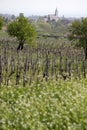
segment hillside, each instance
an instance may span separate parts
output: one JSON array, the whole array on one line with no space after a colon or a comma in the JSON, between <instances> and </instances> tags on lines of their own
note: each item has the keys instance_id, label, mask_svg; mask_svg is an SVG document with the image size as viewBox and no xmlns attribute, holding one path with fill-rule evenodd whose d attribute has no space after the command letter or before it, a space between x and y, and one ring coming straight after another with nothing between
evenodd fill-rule
<instances>
[{"instance_id":1,"label":"hillside","mask_svg":"<svg viewBox=\"0 0 87 130\"><path fill-rule=\"evenodd\" d=\"M39 34L43 34L56 35L65 35L68 31L69 26L71 23L72 22L67 19L61 19L59 20L57 21L59 22L52 21L54 22L48 22L40 21L33 23L38 33Z\"/></svg>"}]
</instances>

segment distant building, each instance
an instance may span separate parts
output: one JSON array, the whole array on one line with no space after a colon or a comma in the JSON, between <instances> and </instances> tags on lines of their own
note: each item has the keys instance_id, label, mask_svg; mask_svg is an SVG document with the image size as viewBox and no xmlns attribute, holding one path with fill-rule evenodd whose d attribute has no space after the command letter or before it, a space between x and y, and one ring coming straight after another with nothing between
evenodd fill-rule
<instances>
[{"instance_id":1,"label":"distant building","mask_svg":"<svg viewBox=\"0 0 87 130\"><path fill-rule=\"evenodd\" d=\"M54 14L50 14L46 16L44 16L44 21L47 22L52 21L56 21L57 22L59 18L58 16L58 12L57 7Z\"/></svg>"}]
</instances>

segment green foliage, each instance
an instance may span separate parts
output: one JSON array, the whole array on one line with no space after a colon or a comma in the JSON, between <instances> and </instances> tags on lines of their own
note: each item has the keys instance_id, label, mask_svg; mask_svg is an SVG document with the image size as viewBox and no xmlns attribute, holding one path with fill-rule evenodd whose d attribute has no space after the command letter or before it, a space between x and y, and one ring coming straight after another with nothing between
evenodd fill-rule
<instances>
[{"instance_id":1,"label":"green foliage","mask_svg":"<svg viewBox=\"0 0 87 130\"><path fill-rule=\"evenodd\" d=\"M17 37L18 40L21 45L22 45L22 47L25 42L31 44L31 41L32 43L36 35L36 33L34 27L30 24L27 18L25 18L21 13L20 16L14 21L10 23L9 23L7 31L8 31L9 35L16 37Z\"/></svg>"},{"instance_id":2,"label":"green foliage","mask_svg":"<svg viewBox=\"0 0 87 130\"><path fill-rule=\"evenodd\" d=\"M56 35L54 34L59 35L65 35L68 31L68 26L70 23L70 21L66 20L58 20L58 22L53 22L55 21L51 22L47 22L39 21L34 24L36 28L36 29L40 34L47 33L50 35L51 34Z\"/></svg>"},{"instance_id":3,"label":"green foliage","mask_svg":"<svg viewBox=\"0 0 87 130\"><path fill-rule=\"evenodd\" d=\"M37 83L39 84L34 83L30 86L22 87L12 87L0 88L0 130L86 130L87 128L87 82L87 78L86 80L74 81L66 81L66 82L62 80L56 81L55 80L47 82L43 82Z\"/></svg>"},{"instance_id":4,"label":"green foliage","mask_svg":"<svg viewBox=\"0 0 87 130\"><path fill-rule=\"evenodd\" d=\"M65 35L68 31L68 26L70 22L67 20L59 20L51 25L53 25L53 32L56 33L61 36L61 35Z\"/></svg>"},{"instance_id":5,"label":"green foliage","mask_svg":"<svg viewBox=\"0 0 87 130\"><path fill-rule=\"evenodd\" d=\"M2 29L3 23L3 19L0 15L0 31Z\"/></svg>"},{"instance_id":6,"label":"green foliage","mask_svg":"<svg viewBox=\"0 0 87 130\"><path fill-rule=\"evenodd\" d=\"M40 31L41 30L47 32L51 32L51 25L48 23L42 22L38 22L37 25Z\"/></svg>"},{"instance_id":7,"label":"green foliage","mask_svg":"<svg viewBox=\"0 0 87 130\"><path fill-rule=\"evenodd\" d=\"M69 39L72 40L77 40L78 46L83 47L85 53L85 57L87 60L87 18L83 18L83 19L76 21L73 22L70 28L70 32Z\"/></svg>"}]
</instances>

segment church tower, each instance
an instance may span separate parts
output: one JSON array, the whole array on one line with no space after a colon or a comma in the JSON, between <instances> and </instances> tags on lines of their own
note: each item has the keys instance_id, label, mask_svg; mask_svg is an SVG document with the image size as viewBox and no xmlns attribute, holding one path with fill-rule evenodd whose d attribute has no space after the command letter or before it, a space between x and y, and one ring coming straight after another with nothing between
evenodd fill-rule
<instances>
[{"instance_id":1,"label":"church tower","mask_svg":"<svg viewBox=\"0 0 87 130\"><path fill-rule=\"evenodd\" d=\"M58 16L58 11L56 7L55 12L55 16L59 17Z\"/></svg>"}]
</instances>

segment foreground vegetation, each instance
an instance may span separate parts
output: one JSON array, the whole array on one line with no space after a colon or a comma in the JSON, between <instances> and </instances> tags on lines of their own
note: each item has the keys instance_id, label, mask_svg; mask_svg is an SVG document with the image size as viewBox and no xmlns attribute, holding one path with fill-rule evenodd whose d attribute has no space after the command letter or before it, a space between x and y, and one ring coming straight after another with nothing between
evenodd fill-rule
<instances>
[{"instance_id":1,"label":"foreground vegetation","mask_svg":"<svg viewBox=\"0 0 87 130\"><path fill-rule=\"evenodd\" d=\"M15 87L10 86L6 87L1 87L0 90L0 130L86 130L87 128L87 79L78 81L73 80L69 81L64 81L62 80L56 81L52 79L47 82L45 80L42 82L37 83L37 85L34 81L30 86L23 87L19 86L20 87L15 86Z\"/></svg>"}]
</instances>

